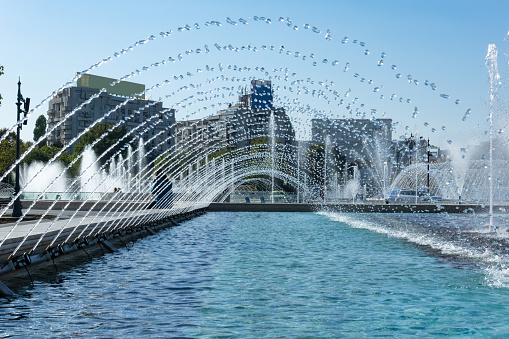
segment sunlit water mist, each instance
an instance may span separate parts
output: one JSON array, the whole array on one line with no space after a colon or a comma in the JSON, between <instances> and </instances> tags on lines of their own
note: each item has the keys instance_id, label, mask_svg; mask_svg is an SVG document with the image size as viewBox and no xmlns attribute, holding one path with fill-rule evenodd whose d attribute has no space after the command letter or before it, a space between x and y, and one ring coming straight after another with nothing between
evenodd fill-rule
<instances>
[{"instance_id":1,"label":"sunlit water mist","mask_svg":"<svg viewBox=\"0 0 509 339\"><path fill-rule=\"evenodd\" d=\"M108 192L114 192L118 190L122 192L140 192L141 188L141 182L139 173L144 170L145 164L143 143L140 143L137 150L136 157L131 146L127 146L127 156L125 159L121 154L111 159L108 166L108 172L104 169L100 170L99 162L97 160L97 156L92 148L87 148L84 153L80 169L80 176L81 182L80 191L85 192L97 192L101 193Z\"/></svg>"},{"instance_id":2,"label":"sunlit water mist","mask_svg":"<svg viewBox=\"0 0 509 339\"><path fill-rule=\"evenodd\" d=\"M115 68L113 84L128 80L147 84L143 94L176 109L177 120L201 119L236 105L239 95L244 93L254 79L272 80L274 97L272 104L285 109L297 132L297 139L310 138L310 120L317 117L332 118L379 119L393 113L395 138L407 137L408 120L421 124L431 134L444 136L445 126L441 128L437 119L422 121L423 113L431 113L427 100L414 100L407 91L408 83L432 99L428 102L441 106L450 105L448 109L466 118L471 109L462 106L460 98L453 98L431 80L419 81L413 76L400 74L394 57L382 51L374 51L361 39L345 37L313 24L292 22L288 17L273 18L254 16L247 20L243 18L210 21L182 26L155 33L124 48L100 59L81 73L108 71L111 64ZM126 164L120 155L111 161L109 168L97 172L96 165L82 171L81 190L101 192L119 190L147 194L151 185L145 185L142 192L141 183L150 181L149 175L133 181L133 167L140 173L151 173L156 165L146 162L143 151L138 159L131 156L137 146L133 144L128 148ZM199 136L191 133L171 151L166 163L174 163L177 156L193 158L193 163L185 165L171 174L172 179L183 177L198 164L205 162L211 154L204 150L211 145L199 142ZM156 133L157 119L149 121L139 112L124 111L136 98L126 98L115 107L110 107L100 119L112 119L123 111L128 113L118 123L119 127L135 121L142 127L129 136L140 140ZM389 184L385 178L393 173L387 153L383 159L353 159L352 162L374 163L377 168L372 169L377 193L383 197ZM338 173L330 173L333 179L325 178L334 194L330 194L325 187L325 197L348 197L358 193L344 194L348 191L358 191L350 181L338 179ZM235 30L241 30L257 40L250 43L226 43L208 41L207 30L214 30L228 39ZM182 51L176 50L168 57L168 48L158 49L187 34L197 36L189 50ZM66 115L63 122L83 113L102 94L102 90L82 101ZM233 191L235 183L224 182L221 187L215 187L199 195L205 204L214 199L229 185ZM320 185L314 180L303 182L306 173L291 174L297 186L308 192ZM275 162L272 155L272 167L256 168L256 174L274 176L274 164L280 162L295 163L295 159L287 156ZM128 56L134 50L140 53L143 66L130 64ZM152 139L148 150L171 144L171 140ZM267 41L258 41L259 36L284 37ZM247 62L243 55L257 55L254 60ZM113 185L107 176L122 178ZM86 153L81 164L90 164ZM208 188L206 180L201 180L202 188ZM336 55L342 55L344 59L337 60ZM202 150L198 155L190 151ZM385 145L393 140L382 140ZM41 140L55 131L49 131ZM280 180L288 181L278 173ZM316 46L314 50L309 50L308 46ZM266 36L260 32L272 32ZM265 133L259 137L271 137ZM232 147L221 143L220 147ZM359 130L351 134L362 134ZM473 197L480 201L484 197ZM292 39L283 38L291 35Z\"/></svg>"},{"instance_id":3,"label":"sunlit water mist","mask_svg":"<svg viewBox=\"0 0 509 339\"><path fill-rule=\"evenodd\" d=\"M47 188L49 192L64 192L67 188L67 175L62 176L54 183L48 187L47 181L35 180L31 180L38 174L46 178L56 178L62 173L64 166L58 162L53 163L43 170L44 164L40 162L33 162L32 164L22 167L20 185L25 188L25 192L41 192Z\"/></svg>"},{"instance_id":4,"label":"sunlit water mist","mask_svg":"<svg viewBox=\"0 0 509 339\"><path fill-rule=\"evenodd\" d=\"M331 215L302 214L211 214L156 237L138 242L128 255L125 250L59 274L54 285L39 281L11 303L2 304L9 334L27 335L27 329L39 329L42 336L102 335L131 337L152 336L275 336L350 336L451 334L456 335L493 335L498 329L507 334L506 313L503 304L507 291L507 265L504 227L489 235L482 232L486 217L429 215ZM167 47L162 55L148 53L145 66L120 66L115 82L132 81L147 82L144 94L175 108L177 117L190 125L176 140L158 133L176 126L161 126L168 111L146 118L140 110L130 112L129 105L137 98L123 98L116 107L108 107L100 119L121 116L115 127L138 125L123 136L135 141L109 159L88 149L82 154L78 193L99 192L99 198L76 194L82 199L118 199L128 192L126 205L138 203L144 214L154 197L151 190L156 167L165 168L169 183L174 183L171 205L144 219L152 221L226 200L236 187L252 179L265 180L273 201L276 182L297 188L299 201L318 204L326 200L356 203L367 185L359 173L372 170L376 195L385 196L386 187L426 187L454 204L459 197L473 201L506 201L509 186L502 171L508 167L505 159L493 160L492 151L474 157L465 146L458 149L465 162L447 161L431 163L430 170L416 152L402 149L413 158L404 167L385 150L394 140L410 141L408 125L418 124L431 135L443 138L449 131L438 116L426 122L423 117L446 109L467 121L471 110L445 93L435 83L401 75L386 54L371 52L363 41L340 37L305 23L298 31L289 19L280 18L283 28L306 37L296 45L259 43L235 46L206 42L169 56ZM283 145L278 141L292 135L292 127L282 131L272 110L266 119L258 119L242 100L252 80L265 79L272 81L273 105L284 108L299 140L311 138L311 119L362 119L373 122L394 111L394 138L372 142L368 157L360 153L345 163L344 174L330 163L333 148L343 145L329 134L321 158L306 154L309 148L297 153L293 141ZM178 34L200 33L196 24L141 40L92 66L83 73L105 71L105 65L122 59L124 54ZM92 107L102 91L86 99L67 113L62 124ZM110 232L126 226L105 209L100 219L111 224ZM408 85L427 94L428 100L416 100L406 93ZM274 24L270 19L255 16L248 27ZM371 142L361 129L349 129L348 136ZM231 118L230 122L202 120L220 113ZM221 29L221 24L216 21L202 25L200 29ZM313 51L306 49L318 41L331 44ZM246 62L242 55L258 52L256 62ZM496 192L487 192L488 183L497 180ZM153 152L175 142L163 155ZM478 313L495 314L489 319L479 319ZM236 140L229 139L230 134L243 129ZM73 304L66 303L61 296L72 296ZM346 50L345 61L334 60ZM264 57L277 55L278 64ZM233 27L243 22L226 20ZM499 218L501 226L509 224L505 218ZM427 173L431 175L429 186L425 181ZM58 178L63 170L48 177ZM390 186L389 175L397 178ZM446 144L458 147L452 139ZM237 141L250 145L237 147ZM263 36L256 30L253 38Z\"/></svg>"},{"instance_id":5,"label":"sunlit water mist","mask_svg":"<svg viewBox=\"0 0 509 339\"><path fill-rule=\"evenodd\" d=\"M93 192L100 189L99 185L100 185L102 181L102 177L103 173L99 171L99 164L95 163L96 156L92 148L85 149L81 165L80 172L82 180L81 189L82 192Z\"/></svg>"},{"instance_id":6,"label":"sunlit water mist","mask_svg":"<svg viewBox=\"0 0 509 339\"><path fill-rule=\"evenodd\" d=\"M235 336L247 338L295 336L332 337L369 337L383 335L397 337L441 335L464 336L494 336L508 332L506 300L509 296L507 281L496 281L498 273L487 270L489 263L499 260L495 252L481 253L474 260L475 243L451 246L441 240L442 227L428 226L429 233L420 235L417 227L408 227L411 220L423 222L428 219L413 215L402 215L398 221L387 224L382 222L386 216L371 220L359 215L296 213L291 218L279 213L210 213L152 237L137 241L134 246L82 264L75 268L18 290L19 295L11 301L0 301L0 316L3 334L25 336L35 333L45 336L198 337ZM454 228L455 217L451 217L448 228Z\"/></svg>"}]
</instances>

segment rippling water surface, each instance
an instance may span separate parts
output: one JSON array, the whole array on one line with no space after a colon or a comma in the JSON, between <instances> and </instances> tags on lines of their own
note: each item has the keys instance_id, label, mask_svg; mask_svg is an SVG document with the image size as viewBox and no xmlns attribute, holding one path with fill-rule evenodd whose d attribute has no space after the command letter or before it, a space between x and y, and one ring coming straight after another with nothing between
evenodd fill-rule
<instances>
[{"instance_id":1,"label":"rippling water surface","mask_svg":"<svg viewBox=\"0 0 509 339\"><path fill-rule=\"evenodd\" d=\"M383 218L366 221L367 216L301 213L210 213L141 240L115 253L106 255L57 274L54 278L18 288L15 300L0 300L0 336L82 337L285 337L308 336L312 337L435 336L503 336L509 334L508 309L509 289L489 282L485 265L466 255L456 253L450 255L433 245L411 241L412 228L403 238L382 230L388 227ZM399 225L417 225L400 216ZM441 240L438 233L434 241L444 244L448 239Z\"/></svg>"}]
</instances>

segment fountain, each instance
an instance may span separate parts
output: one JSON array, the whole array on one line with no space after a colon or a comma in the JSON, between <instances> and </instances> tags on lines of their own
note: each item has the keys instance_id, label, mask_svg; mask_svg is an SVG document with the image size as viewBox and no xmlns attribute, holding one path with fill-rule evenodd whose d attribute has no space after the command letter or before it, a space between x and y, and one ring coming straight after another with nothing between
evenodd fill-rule
<instances>
[{"instance_id":1,"label":"fountain","mask_svg":"<svg viewBox=\"0 0 509 339\"><path fill-rule=\"evenodd\" d=\"M490 209L489 213L490 219L488 228L490 232L493 225L493 187L494 183L493 168L494 164L493 153L494 146L493 141L494 141L493 126L493 105L496 93L496 89L499 84L500 80L500 76L498 72L497 57L497 49L494 44L490 44L488 49L488 53L486 57L486 67L488 68L490 88L490 92L489 125L489 191L489 199Z\"/></svg>"},{"instance_id":2,"label":"fountain","mask_svg":"<svg viewBox=\"0 0 509 339\"><path fill-rule=\"evenodd\" d=\"M488 118L489 126L488 141L479 143L478 145L453 149L447 162L431 163L429 173L431 177L430 189L432 195L438 195L451 200L457 200L461 203L468 202L485 202L489 207L489 218L488 231L492 231L494 224L494 202L503 203L509 201L509 177L506 170L509 159L509 155L506 150L503 135L503 125L500 117L494 115L494 104L500 80L497 63L497 49L494 44L490 44L486 58L486 66L488 70L490 88L489 95L489 113ZM416 162L402 171L392 183L392 187L415 187L420 188L425 187L424 181L426 169L423 162ZM494 130L500 131L496 136Z\"/></svg>"},{"instance_id":3,"label":"fountain","mask_svg":"<svg viewBox=\"0 0 509 339\"><path fill-rule=\"evenodd\" d=\"M53 163L43 170L44 164L36 161L27 166L22 166L20 182L21 186L26 187L26 192L23 198L28 199L33 198L35 192L41 192L47 187L47 183L38 181L31 180L40 171L42 176L52 178L57 177L59 173L62 173L64 166L57 162ZM48 188L49 193L45 198L55 199L55 194L57 194L64 192L67 186L67 176L62 176Z\"/></svg>"},{"instance_id":4,"label":"fountain","mask_svg":"<svg viewBox=\"0 0 509 339\"><path fill-rule=\"evenodd\" d=\"M429 173L431 193L449 199L482 200L490 205L490 230L493 224L493 204L504 192L506 178L495 169L505 167L493 158L493 136L490 140L488 167L486 159L471 157L430 163L429 170L416 149L392 139L392 132L400 129L398 121L390 125L385 113L375 105L399 111L398 119L419 118L419 111L410 98L406 99L405 88L384 86L384 78L348 61L342 67L328 49L313 53L281 46L251 44L236 46L208 42L191 50L178 51L172 56L152 55L144 67L126 68L103 88L90 90L67 112L2 175L2 181L45 139L56 135L75 118L84 122L81 129L45 164L33 164L25 169L20 195L25 199L23 215L0 232L0 256L5 263L0 269L0 273L25 267L37 261L49 260L92 244L102 244L114 250L110 242L136 232L149 233L200 213L211 204L228 201L238 187L247 183L259 182L270 188L270 199L274 204L274 194L280 187L295 195L297 204L311 201L320 205L343 202L356 211L359 195L379 196L384 201L390 187L426 187L425 178ZM345 38L334 46L367 59L373 67L392 80L402 78L396 67L384 67L385 54L373 61L364 43ZM103 59L80 73L86 76L116 62L133 49L142 49L156 39L165 42L172 32L161 32ZM100 123L106 126L96 138L63 166L58 158L73 151L73 147ZM113 86L139 78L147 81L147 88L127 96L112 92ZM303 30L292 32L328 44L333 36L307 26ZM30 112L29 118L58 93L77 88L78 75ZM317 120L341 125L324 129L326 136L320 143L312 138L320 133L312 127ZM99 117L91 118L101 99L111 94L115 104L104 107ZM489 196L474 190L481 182L482 176L491 178ZM426 83L419 88L427 95L437 97L435 83ZM236 56L258 52L257 63L251 64ZM274 55L287 61L283 65L267 63L264 55ZM164 172L168 179L154 188L156 172ZM496 54L490 45L490 75L494 73ZM166 190L165 204L154 204L154 196ZM31 210L44 211L34 220L23 224ZM262 91L256 95L245 88L262 82ZM125 128L125 134L113 140L111 136L116 128ZM255 16L253 25L273 23ZM102 141L108 145L101 153L93 151ZM10 201L0 212L5 217L12 205ZM181 60L195 57L197 61L189 66ZM80 165L79 173L70 173L78 161ZM221 27L217 23L207 22L206 27ZM496 177L501 189L492 188ZM0 137L4 140L16 125ZM175 32L184 34L191 26ZM493 97L496 80L491 80ZM404 168L398 166L406 161Z\"/></svg>"},{"instance_id":5,"label":"fountain","mask_svg":"<svg viewBox=\"0 0 509 339\"><path fill-rule=\"evenodd\" d=\"M81 183L80 192L86 193L91 192L102 189L99 186L102 180L103 173L99 171L99 167L96 161L95 162L96 157L92 148L86 148L82 159L80 171L81 179Z\"/></svg>"}]
</instances>

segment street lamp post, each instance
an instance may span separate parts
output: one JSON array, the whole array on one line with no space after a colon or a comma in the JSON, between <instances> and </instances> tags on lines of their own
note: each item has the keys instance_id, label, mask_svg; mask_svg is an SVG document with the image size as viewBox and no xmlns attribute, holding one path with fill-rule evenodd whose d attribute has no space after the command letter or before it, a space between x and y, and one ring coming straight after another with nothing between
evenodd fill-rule
<instances>
[{"instance_id":1,"label":"street lamp post","mask_svg":"<svg viewBox=\"0 0 509 339\"><path fill-rule=\"evenodd\" d=\"M24 99L21 93L21 83L19 79L18 83L17 104L16 102L17 110L17 124L16 147L16 163L20 157L20 133L22 128L22 124L26 125L27 121L26 116L29 110L30 98ZM20 175L19 168L19 163L16 164L15 173L15 180L14 195L17 196L13 204L12 217L22 217L22 208L20 199L19 194L20 188L19 179ZM20 121L21 117L21 113L24 113L24 121ZM23 102L24 104L23 110L21 107Z\"/></svg>"},{"instance_id":2,"label":"street lamp post","mask_svg":"<svg viewBox=\"0 0 509 339\"><path fill-rule=\"evenodd\" d=\"M430 192L430 146L429 137L427 140L427 181L428 195L432 194Z\"/></svg>"}]
</instances>

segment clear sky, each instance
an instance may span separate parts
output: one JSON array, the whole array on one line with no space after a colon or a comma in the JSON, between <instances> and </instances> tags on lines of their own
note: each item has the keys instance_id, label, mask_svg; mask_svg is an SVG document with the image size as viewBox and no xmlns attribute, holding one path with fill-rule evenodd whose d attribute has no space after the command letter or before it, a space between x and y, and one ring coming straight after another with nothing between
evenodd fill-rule
<instances>
[{"instance_id":1,"label":"clear sky","mask_svg":"<svg viewBox=\"0 0 509 339\"><path fill-rule=\"evenodd\" d=\"M0 77L0 92L4 98L0 110L0 127L11 127L15 122L17 80L21 78L23 96L32 98L32 108L39 104L55 90L72 79L76 73L152 35L157 38L91 71L95 74L119 78L135 70L172 57L177 62L153 68L129 80L151 86L166 79L172 83L152 93L152 98L163 97L165 107L178 107L177 119L208 115L221 108L214 99L189 105L176 105L185 98L194 95L187 103L200 97L199 91L247 84L231 81L232 76L239 79L254 76L262 79L268 76L255 68L263 67L273 79L274 86L281 86L277 92L282 104L305 105L334 117L350 116L347 106L367 116L391 118L398 123L394 137L416 132L442 147L460 147L477 141L487 129L489 86L485 60L489 43L495 43L499 51L499 64L502 82L500 100L506 91L508 45L505 40L509 27L509 1L430 0L422 1L395 0L381 1L356 0L344 1L137 1L36 1L0 0L0 65L5 66L5 75ZM47 113L47 103L33 114L23 132L23 139L30 141L36 116ZM308 115L295 110L292 118L303 123L296 129L305 131ZM215 45L239 47L250 45L258 50L218 51ZM199 90L178 91L184 84L203 85ZM494 107L498 114L505 115L505 105L499 100ZM226 65L251 68L243 73L226 69ZM325 91L327 99L310 95L312 89ZM223 74L229 81L220 80L207 84L206 80ZM271 19L271 24L254 20L255 16ZM333 100L334 90L345 102L338 107L339 99ZM435 92L424 84L426 80L437 85ZM205 26L208 21L220 21L222 26ZM158 33L172 30L171 36L163 38ZM462 117L469 108L472 114L463 122ZM210 53L196 53L197 48L205 52L205 45L209 46ZM227 16L237 22L236 26L226 23ZM497 128L504 129L506 124L499 121ZM239 22L239 18L247 19L248 26ZM376 66L384 53L383 66ZM347 72L342 71L348 61L350 67ZM332 40L324 38L329 29ZM173 79L181 73L186 79ZM233 96L221 101L236 101ZM187 24L191 29L179 32ZM341 41L344 37L350 38L344 45ZM207 64L216 70L207 72ZM311 91L304 95L304 85ZM291 19L291 28L287 24L286 17ZM312 32L314 25L321 33ZM219 62L225 69L219 72ZM415 107L419 113L413 119ZM284 68L288 68L286 82ZM439 94L448 94L448 100Z\"/></svg>"}]
</instances>

